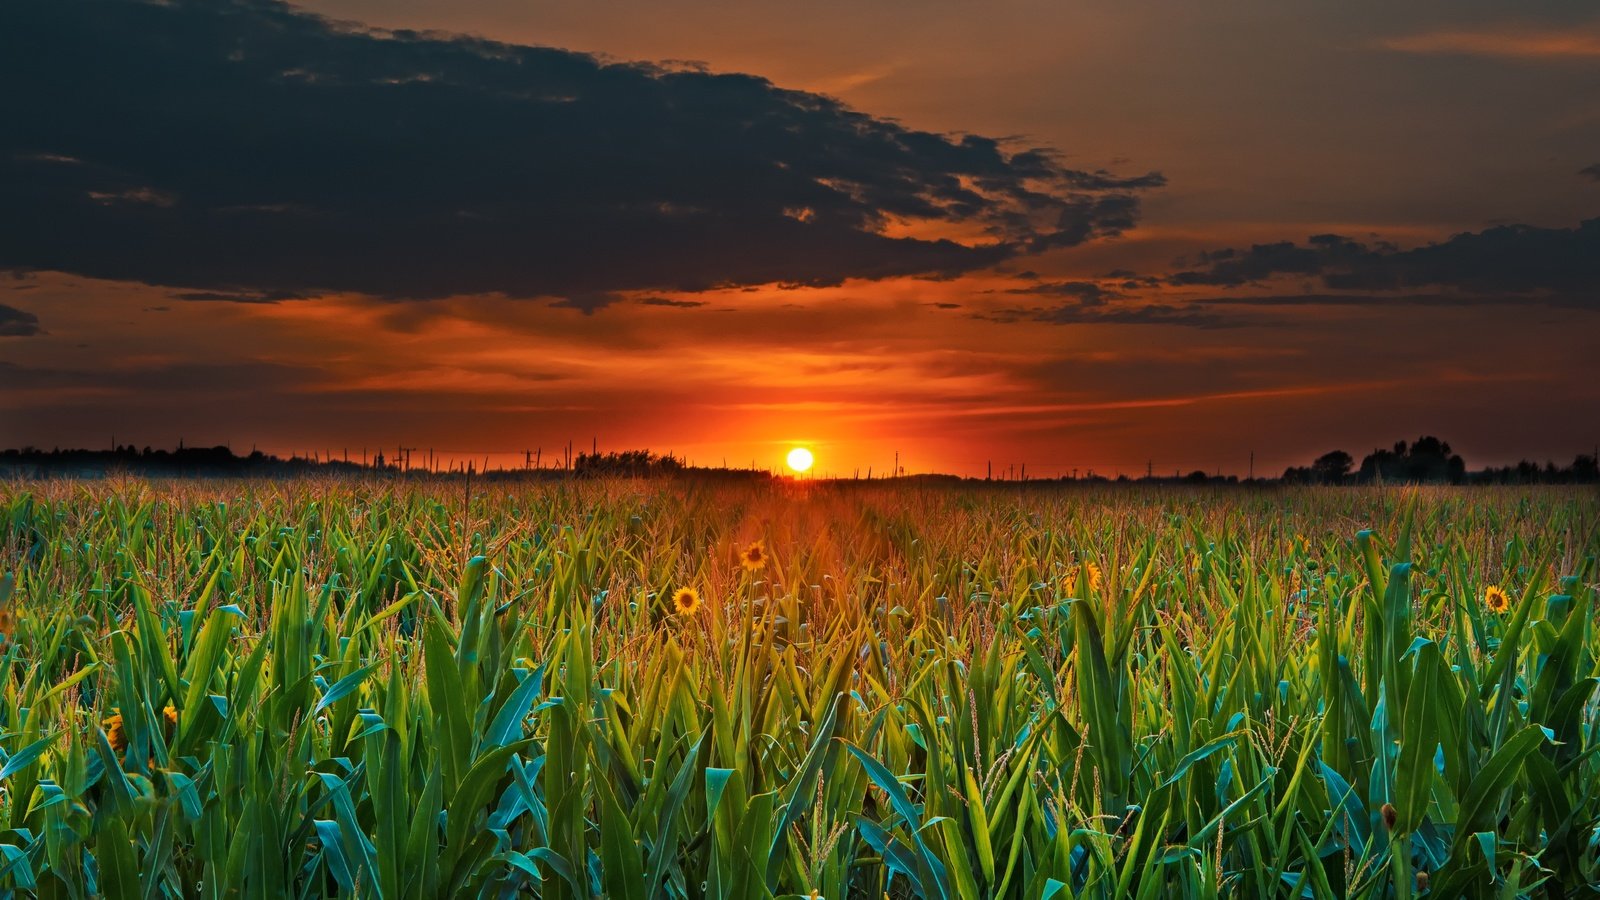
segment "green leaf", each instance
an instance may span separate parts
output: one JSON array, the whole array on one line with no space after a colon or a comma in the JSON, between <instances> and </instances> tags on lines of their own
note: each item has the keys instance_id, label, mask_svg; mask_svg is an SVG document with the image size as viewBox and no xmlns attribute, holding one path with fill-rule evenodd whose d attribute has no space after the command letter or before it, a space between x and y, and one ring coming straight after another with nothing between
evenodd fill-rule
<instances>
[{"instance_id":1,"label":"green leaf","mask_svg":"<svg viewBox=\"0 0 1600 900\"><path fill-rule=\"evenodd\" d=\"M378 666L374 663L362 667L338 680L326 691L310 713L313 717L341 699L355 691Z\"/></svg>"},{"instance_id":2,"label":"green leaf","mask_svg":"<svg viewBox=\"0 0 1600 900\"><path fill-rule=\"evenodd\" d=\"M55 739L54 735L33 742L13 756L7 759L4 765L0 767L0 782L35 762Z\"/></svg>"}]
</instances>

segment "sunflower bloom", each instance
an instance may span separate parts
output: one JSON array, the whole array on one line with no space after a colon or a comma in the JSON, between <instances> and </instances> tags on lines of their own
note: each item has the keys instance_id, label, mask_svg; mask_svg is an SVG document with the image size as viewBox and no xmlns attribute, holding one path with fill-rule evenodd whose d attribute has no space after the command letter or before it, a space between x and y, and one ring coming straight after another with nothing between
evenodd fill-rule
<instances>
[{"instance_id":1,"label":"sunflower bloom","mask_svg":"<svg viewBox=\"0 0 1600 900\"><path fill-rule=\"evenodd\" d=\"M119 753L127 747L127 738L123 725L123 716L119 713L110 716L102 721L102 725L105 729L107 741L113 750Z\"/></svg>"},{"instance_id":2,"label":"sunflower bloom","mask_svg":"<svg viewBox=\"0 0 1600 900\"><path fill-rule=\"evenodd\" d=\"M756 541L744 549L740 556L741 564L746 571L755 572L759 571L767 565L767 555L762 542Z\"/></svg>"},{"instance_id":3,"label":"sunflower bloom","mask_svg":"<svg viewBox=\"0 0 1600 900\"><path fill-rule=\"evenodd\" d=\"M696 591L690 587L683 587L675 591L672 597L672 604L677 613L684 615L691 615L697 611L701 604L701 599Z\"/></svg>"},{"instance_id":4,"label":"sunflower bloom","mask_svg":"<svg viewBox=\"0 0 1600 900\"><path fill-rule=\"evenodd\" d=\"M169 729L175 728L178 722L178 712L174 705L168 704L163 710L163 715Z\"/></svg>"},{"instance_id":5,"label":"sunflower bloom","mask_svg":"<svg viewBox=\"0 0 1600 900\"><path fill-rule=\"evenodd\" d=\"M1484 603L1490 611L1497 613L1503 613L1510 608L1510 600L1506 592L1498 586L1490 586L1485 590Z\"/></svg>"},{"instance_id":6,"label":"sunflower bloom","mask_svg":"<svg viewBox=\"0 0 1600 900\"><path fill-rule=\"evenodd\" d=\"M1099 590L1102 582L1102 569L1093 561L1087 561L1084 565L1090 587L1095 590Z\"/></svg>"}]
</instances>

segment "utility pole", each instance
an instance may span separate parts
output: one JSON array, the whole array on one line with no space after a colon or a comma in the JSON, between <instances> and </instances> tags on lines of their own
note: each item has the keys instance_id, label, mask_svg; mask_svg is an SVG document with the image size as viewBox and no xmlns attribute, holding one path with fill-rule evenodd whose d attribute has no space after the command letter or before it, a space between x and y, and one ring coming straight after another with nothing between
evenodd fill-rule
<instances>
[{"instance_id":1,"label":"utility pole","mask_svg":"<svg viewBox=\"0 0 1600 900\"><path fill-rule=\"evenodd\" d=\"M1250 453L1249 472L1249 480L1254 480L1253 472L1254 458L1253 449Z\"/></svg>"}]
</instances>

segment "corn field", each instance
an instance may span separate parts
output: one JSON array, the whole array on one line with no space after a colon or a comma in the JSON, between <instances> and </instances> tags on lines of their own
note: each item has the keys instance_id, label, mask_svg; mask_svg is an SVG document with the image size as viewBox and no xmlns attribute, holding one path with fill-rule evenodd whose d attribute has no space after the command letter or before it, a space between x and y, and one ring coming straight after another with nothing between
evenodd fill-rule
<instances>
[{"instance_id":1,"label":"corn field","mask_svg":"<svg viewBox=\"0 0 1600 900\"><path fill-rule=\"evenodd\" d=\"M1595 611L1600 508L1592 489L1229 489L607 480L467 487L458 481L159 482L115 480L0 483L0 892L37 897L260 897L843 898L1573 897L1600 891L1600 731Z\"/></svg>"}]
</instances>

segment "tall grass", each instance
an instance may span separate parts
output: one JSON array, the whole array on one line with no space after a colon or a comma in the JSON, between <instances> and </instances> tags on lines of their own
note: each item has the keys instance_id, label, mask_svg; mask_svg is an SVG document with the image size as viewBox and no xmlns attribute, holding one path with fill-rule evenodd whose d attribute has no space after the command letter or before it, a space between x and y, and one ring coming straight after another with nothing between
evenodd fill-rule
<instances>
[{"instance_id":1,"label":"tall grass","mask_svg":"<svg viewBox=\"0 0 1600 900\"><path fill-rule=\"evenodd\" d=\"M1597 504L1593 492L1464 490L1121 491L601 481L463 492L462 486L343 482L170 483L6 484L0 500L0 889L48 897L514 896L647 898L870 897L1486 897L1591 895L1600 881L1600 721L1595 702ZM677 588L694 587L704 603L686 614L671 603ZM742 566L741 551L760 541L764 567ZM1504 612L1485 605L1491 586L1510 595Z\"/></svg>"}]
</instances>

